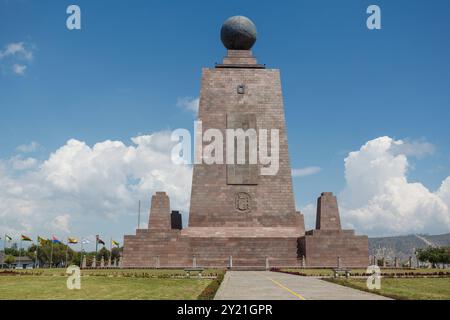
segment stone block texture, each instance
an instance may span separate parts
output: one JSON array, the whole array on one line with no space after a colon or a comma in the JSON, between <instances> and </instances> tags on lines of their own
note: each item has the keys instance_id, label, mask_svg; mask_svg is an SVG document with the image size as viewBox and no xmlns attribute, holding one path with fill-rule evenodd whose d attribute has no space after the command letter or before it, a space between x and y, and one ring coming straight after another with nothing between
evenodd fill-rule
<instances>
[{"instance_id":1,"label":"stone block texture","mask_svg":"<svg viewBox=\"0 0 450 320\"><path fill-rule=\"evenodd\" d=\"M338 230L341 228L339 211L336 197L330 192L323 192L317 201L316 227L317 230Z\"/></svg>"},{"instance_id":2,"label":"stone block texture","mask_svg":"<svg viewBox=\"0 0 450 320\"><path fill-rule=\"evenodd\" d=\"M149 219L149 228L152 229L171 230L170 203L168 195L164 192L158 192L152 197L151 204L151 209Z\"/></svg>"},{"instance_id":3,"label":"stone block texture","mask_svg":"<svg viewBox=\"0 0 450 320\"><path fill-rule=\"evenodd\" d=\"M224 59L223 64L225 66L229 65L244 66L248 66L257 65L257 62L255 57L253 57L252 52L251 50L228 50L227 55Z\"/></svg>"},{"instance_id":4,"label":"stone block texture","mask_svg":"<svg viewBox=\"0 0 450 320\"><path fill-rule=\"evenodd\" d=\"M336 197L330 192L323 192L317 202L316 229L306 232L305 236L300 238L298 242L299 254L306 257L305 265L308 267L365 267L369 264L368 241L368 236L356 236L353 230L341 230L340 216Z\"/></svg>"},{"instance_id":5,"label":"stone block texture","mask_svg":"<svg viewBox=\"0 0 450 320\"><path fill-rule=\"evenodd\" d=\"M226 138L227 119L238 119L236 114L240 114L242 118L247 114L251 128L255 115L257 129L279 129L279 171L275 176L263 175L253 176L254 172L249 164L249 177L244 177L240 180L232 175L233 171L229 168L230 177L227 183L227 164L194 164L189 221L189 227L252 227L256 226L265 227L277 227L296 226L298 215L296 211L292 187L291 169L289 160L284 111L279 70L272 69L235 68L216 68L212 69L203 69L199 111L199 118L202 122L203 131L212 128L219 129ZM244 212L236 209L236 203L235 199L238 193L244 193L248 195L250 204L249 209ZM242 84L245 88L245 94L238 93L238 88ZM227 57L222 65L228 65ZM226 143L222 153L226 155ZM260 173L261 164L255 172ZM234 120L230 127L235 128ZM235 182L242 181L241 185Z\"/></svg>"},{"instance_id":6,"label":"stone block texture","mask_svg":"<svg viewBox=\"0 0 450 320\"><path fill-rule=\"evenodd\" d=\"M300 238L298 244L300 255L305 255L305 267L338 267L338 259L340 259L340 267L367 267L369 264L368 237L355 235L353 230L313 230L307 232L305 236Z\"/></svg>"}]
</instances>

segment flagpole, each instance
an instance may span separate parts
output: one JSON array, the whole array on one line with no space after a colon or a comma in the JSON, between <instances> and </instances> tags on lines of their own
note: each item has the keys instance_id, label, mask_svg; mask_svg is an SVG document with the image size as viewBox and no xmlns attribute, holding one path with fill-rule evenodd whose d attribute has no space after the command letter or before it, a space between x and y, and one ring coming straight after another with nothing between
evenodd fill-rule
<instances>
[{"instance_id":1,"label":"flagpole","mask_svg":"<svg viewBox=\"0 0 450 320\"><path fill-rule=\"evenodd\" d=\"M40 244L39 240L39 236L38 238L36 250L36 255L35 264L35 268L37 268L38 264L38 254L39 242Z\"/></svg>"},{"instance_id":2,"label":"flagpole","mask_svg":"<svg viewBox=\"0 0 450 320\"><path fill-rule=\"evenodd\" d=\"M82 257L80 264L81 262L81 266L83 266L83 261L86 255L84 249L84 245L83 241L81 241L82 255L81 259ZM82 240L81 237L80 239Z\"/></svg>"},{"instance_id":3,"label":"flagpole","mask_svg":"<svg viewBox=\"0 0 450 320\"><path fill-rule=\"evenodd\" d=\"M51 239L51 248L50 263L50 269L52 268L52 264L53 260L52 261L53 257L53 239Z\"/></svg>"},{"instance_id":4,"label":"flagpole","mask_svg":"<svg viewBox=\"0 0 450 320\"><path fill-rule=\"evenodd\" d=\"M141 206L141 202L139 199L139 203L138 216L138 224L137 229L141 228L140 227L140 218Z\"/></svg>"},{"instance_id":5,"label":"flagpole","mask_svg":"<svg viewBox=\"0 0 450 320\"><path fill-rule=\"evenodd\" d=\"M21 257L22 243L22 239L21 237L20 244L19 255L19 259L18 263L20 263ZM18 266L18 264L16 264L16 269Z\"/></svg>"},{"instance_id":6,"label":"flagpole","mask_svg":"<svg viewBox=\"0 0 450 320\"><path fill-rule=\"evenodd\" d=\"M5 259L6 257L6 234L5 232L4 241L4 245L3 248L4 246L3 250ZM4 261L3 262L1 266L2 270L3 269Z\"/></svg>"},{"instance_id":7,"label":"flagpole","mask_svg":"<svg viewBox=\"0 0 450 320\"><path fill-rule=\"evenodd\" d=\"M68 255L69 241L67 241L66 248L66 256L65 267L67 268L68 259Z\"/></svg>"},{"instance_id":8,"label":"flagpole","mask_svg":"<svg viewBox=\"0 0 450 320\"><path fill-rule=\"evenodd\" d=\"M4 251L3 249L4 255L4 257L6 257L5 248L5 244L4 246ZM0 268L3 269L3 261L0 265ZM3 238L6 239L6 238L7 237Z\"/></svg>"},{"instance_id":9,"label":"flagpole","mask_svg":"<svg viewBox=\"0 0 450 320\"><path fill-rule=\"evenodd\" d=\"M80 254L80 269L82 268L83 254L83 238L81 237L79 237L80 241L80 249L81 247Z\"/></svg>"},{"instance_id":10,"label":"flagpole","mask_svg":"<svg viewBox=\"0 0 450 320\"><path fill-rule=\"evenodd\" d=\"M96 235L96 251L95 258L97 255L98 249L98 245L99 235Z\"/></svg>"}]
</instances>

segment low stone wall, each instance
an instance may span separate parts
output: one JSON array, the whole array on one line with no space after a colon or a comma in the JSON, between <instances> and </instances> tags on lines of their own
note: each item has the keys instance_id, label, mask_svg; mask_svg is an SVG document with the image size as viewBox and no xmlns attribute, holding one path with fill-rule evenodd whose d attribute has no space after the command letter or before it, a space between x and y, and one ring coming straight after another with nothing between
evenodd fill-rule
<instances>
[{"instance_id":1,"label":"low stone wall","mask_svg":"<svg viewBox=\"0 0 450 320\"><path fill-rule=\"evenodd\" d=\"M139 230L136 236L125 236L125 243L123 255L123 267L196 267L238 268L243 267L268 268L276 266L300 267L301 263L297 256L297 243L298 237L276 237L274 231L272 236L261 236L262 231L257 238L251 234L247 236L228 236L224 234L214 237L194 236L190 234L184 234L177 230Z\"/></svg>"},{"instance_id":2,"label":"low stone wall","mask_svg":"<svg viewBox=\"0 0 450 320\"><path fill-rule=\"evenodd\" d=\"M353 230L313 230L306 233L304 237L299 238L299 253L305 256L305 267L366 267L369 265L368 236L355 236Z\"/></svg>"}]
</instances>

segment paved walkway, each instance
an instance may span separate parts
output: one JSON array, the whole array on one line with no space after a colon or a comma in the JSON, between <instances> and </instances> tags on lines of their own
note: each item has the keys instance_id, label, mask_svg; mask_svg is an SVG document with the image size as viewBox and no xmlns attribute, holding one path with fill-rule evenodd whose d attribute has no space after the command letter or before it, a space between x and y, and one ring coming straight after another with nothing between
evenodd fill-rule
<instances>
[{"instance_id":1,"label":"paved walkway","mask_svg":"<svg viewBox=\"0 0 450 320\"><path fill-rule=\"evenodd\" d=\"M299 300L383 300L388 298L354 289L327 282L313 277L305 277L274 272L264 271L228 271L215 297L216 300L290 300L294 299Z\"/></svg>"}]
</instances>

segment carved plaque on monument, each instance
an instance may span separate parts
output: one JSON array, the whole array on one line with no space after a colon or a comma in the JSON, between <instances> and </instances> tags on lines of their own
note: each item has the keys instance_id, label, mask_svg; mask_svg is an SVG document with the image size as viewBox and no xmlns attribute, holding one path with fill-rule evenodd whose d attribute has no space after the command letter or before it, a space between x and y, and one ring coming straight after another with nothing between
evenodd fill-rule
<instances>
[{"instance_id":1,"label":"carved plaque on monument","mask_svg":"<svg viewBox=\"0 0 450 320\"><path fill-rule=\"evenodd\" d=\"M237 164L238 143L238 139L234 137L234 164L227 164L227 184L234 185L258 185L258 164L250 164L250 153L249 149L252 145L251 140L247 134L245 140L245 164ZM252 113L248 114L240 113L229 113L227 116L227 129L242 129L246 134L248 129L254 129L256 134L256 115ZM255 136L254 143L255 141L255 152L257 152L257 140ZM227 144L227 148L232 148L233 146Z\"/></svg>"},{"instance_id":2,"label":"carved plaque on monument","mask_svg":"<svg viewBox=\"0 0 450 320\"><path fill-rule=\"evenodd\" d=\"M251 208L251 203L250 205L251 199L251 198L249 194L245 192L238 192L235 197L235 204L236 210L237 210L244 213L250 212Z\"/></svg>"}]
</instances>

